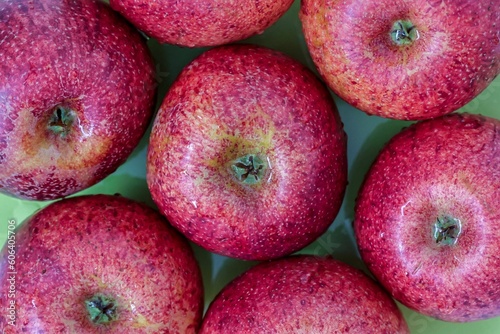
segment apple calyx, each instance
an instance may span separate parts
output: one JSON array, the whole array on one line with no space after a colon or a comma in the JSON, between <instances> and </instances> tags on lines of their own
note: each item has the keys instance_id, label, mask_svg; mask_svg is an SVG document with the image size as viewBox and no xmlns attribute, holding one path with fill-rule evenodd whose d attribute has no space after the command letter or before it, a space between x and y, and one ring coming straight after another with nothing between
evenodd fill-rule
<instances>
[{"instance_id":1,"label":"apple calyx","mask_svg":"<svg viewBox=\"0 0 500 334\"><path fill-rule=\"evenodd\" d=\"M77 117L75 112L71 109L61 105L57 105L59 106L54 107L52 114L50 117L48 125L48 130L57 135L63 137L67 136L71 128Z\"/></svg>"},{"instance_id":2,"label":"apple calyx","mask_svg":"<svg viewBox=\"0 0 500 334\"><path fill-rule=\"evenodd\" d=\"M433 227L433 238L437 244L442 245L447 245L451 246L456 244L461 233L461 223L459 219L445 215L437 217Z\"/></svg>"},{"instance_id":3,"label":"apple calyx","mask_svg":"<svg viewBox=\"0 0 500 334\"><path fill-rule=\"evenodd\" d=\"M117 304L115 299L99 294L97 294L84 301L90 319L92 323L99 325L103 325L108 324L116 320L118 316L117 311Z\"/></svg>"},{"instance_id":4,"label":"apple calyx","mask_svg":"<svg viewBox=\"0 0 500 334\"><path fill-rule=\"evenodd\" d=\"M244 184L248 184L251 185L260 183L264 177L266 173L268 166L266 160L260 156L255 154L249 154L242 157L237 158L232 162L230 166L233 173L237 180Z\"/></svg>"},{"instance_id":5,"label":"apple calyx","mask_svg":"<svg viewBox=\"0 0 500 334\"><path fill-rule=\"evenodd\" d=\"M419 33L415 26L410 21L406 20L397 20L393 25L391 31L391 35L392 41L396 44L401 46L406 45L410 45L420 37Z\"/></svg>"}]
</instances>

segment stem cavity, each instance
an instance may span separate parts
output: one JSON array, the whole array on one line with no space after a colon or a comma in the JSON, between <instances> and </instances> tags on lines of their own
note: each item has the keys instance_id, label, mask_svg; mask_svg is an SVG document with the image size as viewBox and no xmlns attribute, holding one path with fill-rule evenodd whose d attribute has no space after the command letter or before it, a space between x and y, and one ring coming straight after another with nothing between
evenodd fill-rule
<instances>
[{"instance_id":1,"label":"stem cavity","mask_svg":"<svg viewBox=\"0 0 500 334\"><path fill-rule=\"evenodd\" d=\"M397 20L393 25L391 31L391 35L392 41L396 44L401 46L404 45L410 45L420 37L419 33L415 26L409 21L405 20Z\"/></svg>"}]
</instances>

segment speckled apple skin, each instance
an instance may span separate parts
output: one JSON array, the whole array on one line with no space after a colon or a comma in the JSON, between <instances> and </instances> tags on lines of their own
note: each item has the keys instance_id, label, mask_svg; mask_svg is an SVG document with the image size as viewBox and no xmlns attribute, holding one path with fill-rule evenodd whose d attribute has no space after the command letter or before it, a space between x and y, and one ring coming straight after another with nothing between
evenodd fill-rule
<instances>
[{"instance_id":1,"label":"speckled apple skin","mask_svg":"<svg viewBox=\"0 0 500 334\"><path fill-rule=\"evenodd\" d=\"M16 296L17 320L15 328L6 324L5 312L0 312L0 329L4 329L6 334L15 333L151 333L195 333L201 322L203 303L203 289L199 269L188 242L153 209L119 196L95 195L61 200L38 212L22 224L16 233ZM95 326L90 322L86 313L84 301L96 293L107 294L118 301L118 320L107 326ZM8 299L4 291L8 291L7 280L9 270L4 247L0 261L0 309L6 310Z\"/></svg>"},{"instance_id":2,"label":"speckled apple skin","mask_svg":"<svg viewBox=\"0 0 500 334\"><path fill-rule=\"evenodd\" d=\"M111 6L123 15L136 26L150 36L155 38L162 43L167 43L190 47L216 46L240 40L262 32L277 21L292 5L293 0L159 0L155 1L143 0L110 0Z\"/></svg>"},{"instance_id":3,"label":"speckled apple skin","mask_svg":"<svg viewBox=\"0 0 500 334\"><path fill-rule=\"evenodd\" d=\"M410 333L407 324L395 303L387 293L371 279L359 270L331 258L323 258L311 256L294 256L287 258L263 263L256 266L234 280L219 293L210 306L204 318L200 334L251 334L255 333L286 334L380 333Z\"/></svg>"},{"instance_id":4,"label":"speckled apple skin","mask_svg":"<svg viewBox=\"0 0 500 334\"><path fill-rule=\"evenodd\" d=\"M279 257L297 251L320 236L332 223L340 208L347 181L346 136L334 102L327 90L309 70L294 60L278 52L261 47L246 45L234 45L215 48L203 54L184 69L167 94L154 122L147 158L147 180L153 199L169 221L194 242L213 252L241 259L261 260ZM253 186L241 184L232 174L228 165L231 161L247 154L256 154L268 157L271 169L261 183Z\"/></svg>"},{"instance_id":5,"label":"speckled apple skin","mask_svg":"<svg viewBox=\"0 0 500 334\"><path fill-rule=\"evenodd\" d=\"M333 91L350 104L369 114L395 119L414 120L431 118L449 113L463 106L484 90L500 71L500 42L498 31L500 27L499 0L422 0L406 1L386 0L382 1L350 0L302 0L300 16L306 41L312 57L320 73ZM410 20L419 32L420 38L410 46L400 47L393 43L390 34L394 22L401 19Z\"/></svg>"},{"instance_id":6,"label":"speckled apple skin","mask_svg":"<svg viewBox=\"0 0 500 334\"><path fill-rule=\"evenodd\" d=\"M146 45L140 34L106 4L90 0L3 0L0 4L0 100L0 192L26 199L45 200L63 197L93 185L115 170L127 158L144 133L152 115L155 93L154 66ZM74 110L78 118L67 137L62 138L47 130L51 114L57 105L63 105Z\"/></svg>"},{"instance_id":7,"label":"speckled apple skin","mask_svg":"<svg viewBox=\"0 0 500 334\"><path fill-rule=\"evenodd\" d=\"M357 200L355 220L355 233L361 255L371 271L394 297L409 307L427 315L448 321L461 322L490 318L500 315L500 259L499 255L500 233L498 226L500 219L500 120L475 115L461 114L452 114L444 117L415 124L394 137L383 149L368 173ZM438 216L445 214L461 220L462 231L454 246L437 245L432 235L433 224Z\"/></svg>"}]
</instances>

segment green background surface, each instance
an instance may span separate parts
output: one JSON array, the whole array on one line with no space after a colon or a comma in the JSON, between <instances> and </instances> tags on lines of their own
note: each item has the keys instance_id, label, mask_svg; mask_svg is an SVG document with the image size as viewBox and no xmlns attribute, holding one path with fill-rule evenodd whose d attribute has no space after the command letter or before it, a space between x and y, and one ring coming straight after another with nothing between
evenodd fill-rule
<instances>
[{"instance_id":1,"label":"green background surface","mask_svg":"<svg viewBox=\"0 0 500 334\"><path fill-rule=\"evenodd\" d=\"M365 114L334 96L348 137L349 184L343 205L337 217L327 232L312 244L299 252L317 255L329 255L360 268L365 269L358 255L351 227L355 198L364 176L382 146L394 135L411 122L389 120ZM149 193L145 179L146 161L146 151L149 134L149 130L139 145L126 162L114 173L101 182L78 194L90 194L99 193L112 194L119 193L125 196L154 206ZM262 34L243 41L269 47L283 52L315 70L304 41L298 16L299 4L297 0L292 7L277 23ZM193 244L204 278L206 306L229 281L257 263L232 259L210 253ZM158 44L155 40L149 40L149 45L157 64L158 94L158 107L166 92L183 67L206 49L190 49ZM500 317L484 321L464 324L446 323L423 316L400 305L407 321L413 333L496 334L500 333ZM0 245L4 244L6 237L8 220L13 219L20 223L34 212L49 203L18 200L0 194ZM498 77L483 93L459 111L481 114L500 119L500 77Z\"/></svg>"}]
</instances>

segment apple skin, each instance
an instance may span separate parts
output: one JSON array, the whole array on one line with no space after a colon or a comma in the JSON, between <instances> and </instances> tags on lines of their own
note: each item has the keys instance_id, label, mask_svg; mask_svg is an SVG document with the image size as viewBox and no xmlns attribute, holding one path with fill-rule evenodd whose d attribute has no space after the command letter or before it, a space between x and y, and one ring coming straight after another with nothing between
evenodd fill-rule
<instances>
[{"instance_id":1,"label":"apple skin","mask_svg":"<svg viewBox=\"0 0 500 334\"><path fill-rule=\"evenodd\" d=\"M445 321L462 322L484 319L500 315L500 259L498 255L500 242L500 231L498 227L500 216L500 121L492 118L466 114L451 114L446 116L414 124L397 135L383 148L367 175L357 200L354 229L361 255L371 271L388 291L398 300L407 306L419 312ZM460 220L461 232L455 239L450 238L455 244L444 244L433 236L434 222L443 215Z\"/></svg>"},{"instance_id":2,"label":"apple skin","mask_svg":"<svg viewBox=\"0 0 500 334\"><path fill-rule=\"evenodd\" d=\"M123 163L138 143L152 117L156 89L154 65L144 40L139 33L107 5L99 1L61 0L5 0L0 3L0 131L0 192L23 199L42 200L61 198L93 185L111 173ZM73 120L65 122L62 132L55 132L48 127L60 108L72 114Z\"/></svg>"},{"instance_id":3,"label":"apple skin","mask_svg":"<svg viewBox=\"0 0 500 334\"><path fill-rule=\"evenodd\" d=\"M500 73L500 51L498 35L500 2L496 0L479 1L475 0L416 0L412 1L378 0L302 0L300 16L306 41L311 55L320 73L333 91L348 103L369 114L395 119L416 120L431 118L452 112L463 106L479 94ZM414 42L406 45L394 44L390 33L394 23L399 20L409 20L416 29Z\"/></svg>"},{"instance_id":4,"label":"apple skin","mask_svg":"<svg viewBox=\"0 0 500 334\"><path fill-rule=\"evenodd\" d=\"M226 286L212 302L204 318L200 334L247 333L273 333L277 334L302 333L328 334L335 333L410 333L407 325L401 313L393 300L379 285L359 270L334 259L309 256L293 256L288 258L262 263L252 268Z\"/></svg>"},{"instance_id":5,"label":"apple skin","mask_svg":"<svg viewBox=\"0 0 500 334\"><path fill-rule=\"evenodd\" d=\"M136 26L150 36L156 38L159 42L191 47L215 46L238 41L262 32L277 21L292 5L293 0L196 0L160 0L156 1L142 0L110 0L111 6L123 15Z\"/></svg>"},{"instance_id":6,"label":"apple skin","mask_svg":"<svg viewBox=\"0 0 500 334\"><path fill-rule=\"evenodd\" d=\"M15 326L7 325L6 312L0 313L0 327L6 334L15 333L195 333L201 322L203 306L203 288L199 268L187 241L153 209L120 196L94 195L65 199L54 203L36 213L19 227L16 234L15 282L17 321ZM91 322L85 308L84 300L97 293L116 298L118 319L106 325L96 325ZM0 288L2 292L8 291L9 266L7 262L7 247L3 248L0 260ZM3 292L0 296L0 309L7 310L9 300Z\"/></svg>"},{"instance_id":7,"label":"apple skin","mask_svg":"<svg viewBox=\"0 0 500 334\"><path fill-rule=\"evenodd\" d=\"M170 222L192 241L213 252L236 258L250 260L263 260L284 256L302 248L324 233L335 218L342 202L347 180L346 136L333 99L327 90L308 69L294 60L276 51L251 45L233 45L220 47L207 51L185 68L167 94L154 122L147 157L147 181L153 199ZM234 160L249 154L260 156L267 166L257 184L245 184L232 172Z\"/></svg>"}]
</instances>

